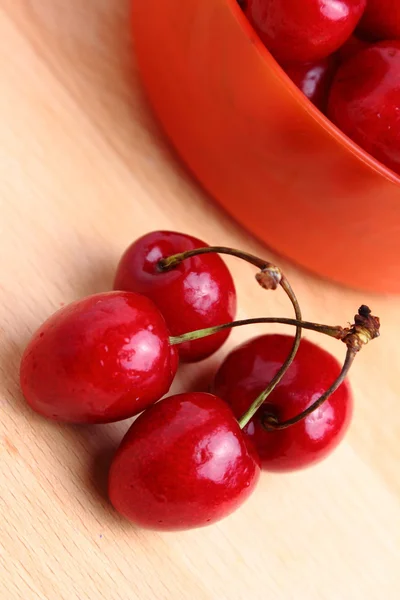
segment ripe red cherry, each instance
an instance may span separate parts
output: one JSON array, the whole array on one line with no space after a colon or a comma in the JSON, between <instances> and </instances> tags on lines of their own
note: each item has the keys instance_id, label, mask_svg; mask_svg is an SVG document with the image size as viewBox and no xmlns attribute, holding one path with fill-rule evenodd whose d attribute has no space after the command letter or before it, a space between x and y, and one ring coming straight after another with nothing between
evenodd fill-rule
<instances>
[{"instance_id":1,"label":"ripe red cherry","mask_svg":"<svg viewBox=\"0 0 400 600\"><path fill-rule=\"evenodd\" d=\"M116 510L140 527L162 530L175 530L196 528L216 522L234 511L249 497L256 485L260 471L260 462L255 450L243 434L229 407L218 397L204 393L187 393L169 397L151 407L139 416L127 433L113 460L109 475L109 497Z\"/></svg>"},{"instance_id":2,"label":"ripe red cherry","mask_svg":"<svg viewBox=\"0 0 400 600\"><path fill-rule=\"evenodd\" d=\"M158 268L159 259L181 252L207 246L204 242L185 234L165 231L156 231L143 236L132 244L123 255L118 266L113 289L132 291L144 294L153 300L165 318L172 335L179 335L187 332L233 321L236 310L236 292L230 272L221 258L216 254L201 255L184 260L179 266L167 272L161 272ZM181 360L187 362L193 362L204 359L214 353L228 337L230 330L226 330L205 338L180 344L178 352Z\"/></svg>"},{"instance_id":3,"label":"ripe red cherry","mask_svg":"<svg viewBox=\"0 0 400 600\"><path fill-rule=\"evenodd\" d=\"M323 112L326 110L330 86L334 76L337 66L337 58L334 54L330 56L313 62L301 63L285 63L281 65L283 69L309 100Z\"/></svg>"},{"instance_id":4,"label":"ripe red cherry","mask_svg":"<svg viewBox=\"0 0 400 600\"><path fill-rule=\"evenodd\" d=\"M400 5L399 0L368 0L366 8L358 28L361 34L371 41L400 39Z\"/></svg>"},{"instance_id":5,"label":"ripe red cherry","mask_svg":"<svg viewBox=\"0 0 400 600\"><path fill-rule=\"evenodd\" d=\"M258 33L262 41L279 62L296 61L302 62L314 61L328 56L338 49L353 32L365 8L366 0L248 0L246 14Z\"/></svg>"},{"instance_id":6,"label":"ripe red cherry","mask_svg":"<svg viewBox=\"0 0 400 600\"><path fill-rule=\"evenodd\" d=\"M300 422L285 429L267 432L262 423L264 416L273 415L281 422L299 414L314 402L321 394L327 390L339 374L341 369L339 363L329 353L307 340L303 338L294 361L282 380L253 418L243 430L253 442L260 457L263 469L273 471L288 471L305 467L315 463L323 458L335 448L343 437L351 419L353 403L348 383L345 381L323 405ZM293 343L293 337L284 335L264 335L253 339L231 352L220 367L214 382L213 391L230 405L237 418L243 415L257 396L265 389L289 353Z\"/></svg>"},{"instance_id":7,"label":"ripe red cherry","mask_svg":"<svg viewBox=\"0 0 400 600\"><path fill-rule=\"evenodd\" d=\"M328 105L328 116L340 129L374 157L395 171L400 172L400 41L378 43L359 52L339 68L332 85Z\"/></svg>"},{"instance_id":8,"label":"ripe red cherry","mask_svg":"<svg viewBox=\"0 0 400 600\"><path fill-rule=\"evenodd\" d=\"M151 300L138 294L119 292L110 292L91 296L73 303L61 309L48 319L34 335L23 354L20 371L21 387L26 400L35 411L51 419L76 423L103 423L124 419L140 412L167 392L175 375L177 367L176 350L169 345L169 334L164 318Z\"/></svg>"}]
</instances>

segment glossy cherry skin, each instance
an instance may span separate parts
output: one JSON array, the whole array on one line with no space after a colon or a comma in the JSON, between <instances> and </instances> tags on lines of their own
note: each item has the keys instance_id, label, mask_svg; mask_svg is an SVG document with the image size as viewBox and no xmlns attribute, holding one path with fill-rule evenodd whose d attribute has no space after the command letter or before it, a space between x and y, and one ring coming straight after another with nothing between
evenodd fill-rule
<instances>
[{"instance_id":1,"label":"glossy cherry skin","mask_svg":"<svg viewBox=\"0 0 400 600\"><path fill-rule=\"evenodd\" d=\"M330 86L337 68L338 60L334 54L314 62L301 63L295 62L282 64L281 66L296 85L313 104L323 112L326 110Z\"/></svg>"},{"instance_id":2,"label":"glossy cherry skin","mask_svg":"<svg viewBox=\"0 0 400 600\"><path fill-rule=\"evenodd\" d=\"M164 318L151 300L138 294L121 292L111 292L94 295L77 301L61 309L49 318L33 336L22 357L20 371L21 387L26 400L35 411L48 418L71 423L104 423L120 420L135 415L160 398L168 391L176 372L178 363L175 349L169 345L169 334Z\"/></svg>"},{"instance_id":3,"label":"glossy cherry skin","mask_svg":"<svg viewBox=\"0 0 400 600\"><path fill-rule=\"evenodd\" d=\"M172 335L176 335L233 321L236 310L236 292L230 272L218 254L201 255L184 260L179 266L168 272L160 272L157 265L160 259L181 252L207 246L204 242L185 234L165 231L156 231L143 236L132 244L123 255L118 266L113 289L118 289L137 292L144 294L153 300L164 316ZM180 344L178 350L181 361L192 362L201 360L209 356L219 349L229 335L230 329L214 335L194 341Z\"/></svg>"},{"instance_id":4,"label":"glossy cherry skin","mask_svg":"<svg viewBox=\"0 0 400 600\"><path fill-rule=\"evenodd\" d=\"M378 43L359 52L339 68L332 85L328 105L328 116L340 129L374 157L393 170L400 174L400 41Z\"/></svg>"},{"instance_id":5,"label":"glossy cherry skin","mask_svg":"<svg viewBox=\"0 0 400 600\"><path fill-rule=\"evenodd\" d=\"M292 61L305 62L318 60L331 54L339 48L353 32L365 8L366 0L248 0L246 14L262 41L279 62L288 62Z\"/></svg>"},{"instance_id":6,"label":"glossy cherry skin","mask_svg":"<svg viewBox=\"0 0 400 600\"><path fill-rule=\"evenodd\" d=\"M116 510L140 527L158 530L178 530L196 528L212 524L233 512L249 497L256 485L260 472L260 461L252 445L242 433L237 422L227 404L214 395L203 393L187 393L169 397L147 409L132 425L122 442L113 460L109 475L109 497Z\"/></svg>"},{"instance_id":7,"label":"glossy cherry skin","mask_svg":"<svg viewBox=\"0 0 400 600\"><path fill-rule=\"evenodd\" d=\"M378 41L400 39L400 5L399 0L368 0L366 8L358 28L359 32L371 41Z\"/></svg>"},{"instance_id":8,"label":"glossy cherry skin","mask_svg":"<svg viewBox=\"0 0 400 600\"><path fill-rule=\"evenodd\" d=\"M261 422L266 415L272 415L282 422L299 414L315 401L333 382L339 374L341 367L335 358L327 352L306 339L302 339L299 349L294 361L282 380L274 390L244 430L254 444L261 459L263 469L271 471L289 471L306 467L319 461L330 453L342 439L348 427L352 415L353 401L347 381L317 410L295 425L279 431L267 431ZM228 403L238 418L243 415L256 397L264 390L288 355L293 344L293 337L284 335L265 335L255 338L238 347L229 354L217 372L212 390Z\"/></svg>"}]
</instances>

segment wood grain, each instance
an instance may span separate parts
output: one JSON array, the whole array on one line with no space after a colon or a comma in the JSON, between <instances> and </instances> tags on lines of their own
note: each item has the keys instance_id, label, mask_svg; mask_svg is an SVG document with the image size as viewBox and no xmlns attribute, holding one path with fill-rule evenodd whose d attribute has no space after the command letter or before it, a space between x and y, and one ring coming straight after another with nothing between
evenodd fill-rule
<instances>
[{"instance_id":1,"label":"wood grain","mask_svg":"<svg viewBox=\"0 0 400 600\"><path fill-rule=\"evenodd\" d=\"M106 0L1 0L0 5L0 412L0 598L7 600L175 600L190 598L197 600L397 600L400 596L400 410L398 298L368 296L330 285L295 268L250 237L207 197L185 171L171 151L150 114L138 81L128 24L129 2ZM53 310L78 297L110 288L114 266L121 252L133 238L157 227L184 230L210 242L240 247L275 261L283 267L300 297L305 318L344 324L363 301L382 317L382 337L359 355L351 376L356 402L355 419L346 440L330 459L310 470L285 476L264 476L255 495L242 510L215 527L186 533L162 534L139 531L111 511L104 492L108 461L129 423L88 428L59 426L37 417L26 407L18 387L19 356L30 334ZM289 314L290 308L283 294L263 292L254 282L252 268L233 259L228 261L239 287L240 315ZM235 330L226 347L204 364L183 368L173 390L203 389L221 357L238 342L268 327ZM319 341L340 358L345 348L332 340ZM276 227L265 216L265 227Z\"/></svg>"}]
</instances>

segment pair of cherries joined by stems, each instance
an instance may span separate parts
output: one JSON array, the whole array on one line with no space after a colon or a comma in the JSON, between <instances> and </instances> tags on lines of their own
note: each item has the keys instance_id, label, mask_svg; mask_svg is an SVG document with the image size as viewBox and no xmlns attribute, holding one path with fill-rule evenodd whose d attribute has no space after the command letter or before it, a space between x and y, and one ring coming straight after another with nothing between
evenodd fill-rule
<instances>
[{"instance_id":1,"label":"pair of cherries joined by stems","mask_svg":"<svg viewBox=\"0 0 400 600\"><path fill-rule=\"evenodd\" d=\"M23 354L20 373L22 391L29 405L42 416L65 422L90 424L117 421L140 414L128 431L114 457L109 474L109 497L116 510L141 527L162 530L190 529L213 523L231 513L243 503L256 487L261 470L286 471L307 466L321 459L337 446L348 426L352 412L352 398L346 375L355 356L362 346L379 334L379 321L365 305L360 308L353 325L346 328L304 322L295 294L286 278L277 267L257 257L225 247L209 247L199 240L183 234L171 232L154 232L139 238L124 254L118 267L113 291L90 296L62 308L46 321L34 335ZM253 339L232 351L220 367L211 386L212 393L191 392L170 396L158 402L168 391L181 361L194 362L211 355L222 345L233 327L252 323L281 323L296 326L296 336L267 334ZM266 289L283 288L292 302L296 318L259 318L233 322L236 305L236 294L232 278L219 253L240 257L258 268L256 279ZM328 353L309 341L301 338L302 328L317 331L346 342L347 352L343 367Z\"/></svg>"}]
</instances>

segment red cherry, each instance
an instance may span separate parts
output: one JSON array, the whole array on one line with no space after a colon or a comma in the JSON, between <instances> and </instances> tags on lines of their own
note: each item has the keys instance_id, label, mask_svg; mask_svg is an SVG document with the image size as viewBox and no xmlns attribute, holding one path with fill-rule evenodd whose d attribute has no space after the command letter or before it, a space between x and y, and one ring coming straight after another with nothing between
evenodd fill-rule
<instances>
[{"instance_id":1,"label":"red cherry","mask_svg":"<svg viewBox=\"0 0 400 600\"><path fill-rule=\"evenodd\" d=\"M368 0L366 9L358 27L360 34L364 35L368 40L374 41L400 39L400 5L399 0Z\"/></svg>"},{"instance_id":2,"label":"red cherry","mask_svg":"<svg viewBox=\"0 0 400 600\"><path fill-rule=\"evenodd\" d=\"M109 477L109 497L116 510L140 527L161 530L175 530L195 528L213 523L232 513L249 497L256 485L260 472L259 457L242 432L230 409L220 398L207 393L187 393L169 397L151 407L139 416L127 433L112 462Z\"/></svg>"},{"instance_id":3,"label":"red cherry","mask_svg":"<svg viewBox=\"0 0 400 600\"><path fill-rule=\"evenodd\" d=\"M328 116L340 129L373 156L390 168L400 174L400 41L378 43L359 52L339 68L332 85L328 105Z\"/></svg>"},{"instance_id":4,"label":"red cherry","mask_svg":"<svg viewBox=\"0 0 400 600\"><path fill-rule=\"evenodd\" d=\"M206 254L186 259L177 267L167 272L160 272L157 266L160 259L189 250L207 246L204 242L185 234L165 231L156 231L143 236L132 244L123 255L118 266L113 289L118 289L142 293L153 300L165 318L172 335L180 335L187 332L233 321L236 310L236 292L230 272L218 254ZM214 353L228 337L230 330L226 330L199 340L179 344L178 352L181 360L187 362L193 362L204 359Z\"/></svg>"},{"instance_id":5,"label":"red cherry","mask_svg":"<svg viewBox=\"0 0 400 600\"><path fill-rule=\"evenodd\" d=\"M286 63L281 65L283 69L309 100L323 112L326 110L330 86L334 76L337 66L337 58L334 54L330 56L313 62L301 63Z\"/></svg>"},{"instance_id":6,"label":"red cherry","mask_svg":"<svg viewBox=\"0 0 400 600\"><path fill-rule=\"evenodd\" d=\"M303 62L314 61L328 56L338 49L353 32L365 8L366 0L249 0L247 5L246 14L258 33L262 41L278 61L296 61Z\"/></svg>"},{"instance_id":7,"label":"red cherry","mask_svg":"<svg viewBox=\"0 0 400 600\"><path fill-rule=\"evenodd\" d=\"M35 411L51 419L76 423L102 423L120 420L135 415L160 398L167 392L175 375L178 362L175 349L169 345L169 333L163 317L151 300L138 294L119 292L110 292L94 295L65 306L48 319L33 336L22 357L20 373L22 391L27 401Z\"/></svg>"},{"instance_id":8,"label":"red cherry","mask_svg":"<svg viewBox=\"0 0 400 600\"><path fill-rule=\"evenodd\" d=\"M324 350L303 338L294 361L281 381L271 394L258 412L243 430L253 442L260 456L263 469L273 471L287 471L302 468L321 460L335 448L343 437L351 419L353 403L348 383L345 381L331 397L318 409L298 423L282 430L268 431L262 424L262 420L265 416L272 415L282 422L299 414L314 402L321 394L327 390L339 374L341 367L334 357ZM282 335L264 335L253 339L240 346L230 353L221 366L214 381L213 391L229 404L237 418L241 417L247 410L253 401L266 387L288 355L293 343L293 337Z\"/></svg>"}]
</instances>

